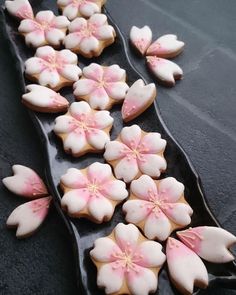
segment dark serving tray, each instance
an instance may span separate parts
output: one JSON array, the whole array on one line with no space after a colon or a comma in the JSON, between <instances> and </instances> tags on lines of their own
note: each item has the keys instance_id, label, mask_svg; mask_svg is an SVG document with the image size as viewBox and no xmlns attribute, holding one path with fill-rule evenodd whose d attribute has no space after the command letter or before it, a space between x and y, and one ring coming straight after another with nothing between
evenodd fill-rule
<instances>
[{"instance_id":1,"label":"dark serving tray","mask_svg":"<svg viewBox=\"0 0 236 295\"><path fill-rule=\"evenodd\" d=\"M79 220L68 218L61 209L60 204L60 200L62 195L58 186L60 178L66 171L69 167L83 168L96 161L104 162L102 155L91 154L78 158L74 158L66 154L62 148L62 144L52 131L55 118L59 115L55 114L43 114L29 111L30 116L40 136L45 152L45 167L47 181L50 191L54 198L56 208L63 219L71 235L71 239L73 243L76 262L78 287L81 294L104 294L104 292L99 290L96 285L96 269L90 259L88 254L93 245L94 240L99 237L108 235L118 222L124 222L124 217L121 211L121 206L118 206L111 221L98 225L84 219ZM194 210L191 226L207 225L216 226L220 226L209 209L201 185L199 177L189 159L183 150L172 136L162 119L156 102L139 117L127 125L138 124L145 131L156 131L161 133L163 138L167 140L167 146L165 154L168 165L168 170L162 176L172 176L184 183L186 199ZM81 68L93 62L101 64L108 65L117 63L127 71L128 80L128 84L132 84L136 80L142 77L138 71L134 68L129 58L128 54L126 41L119 29L113 22L107 11L104 11L108 15L110 23L115 27L117 34L117 38L115 43L104 51L100 57L93 59L85 59L79 56L79 64ZM25 81L24 76L24 61L28 58L34 55L34 51L26 47L23 38L18 34L17 30L18 22L6 14L1 10L3 23L1 24L6 26L4 41L9 43L9 58L15 59L15 65L21 84L23 94L25 91L25 86L30 81ZM209 275L210 285L215 286L220 286L228 288L236 288L236 266L235 262L224 264L216 264L206 263ZM159 277L159 291L156 293L165 295L179 294L169 281L166 265L161 271ZM110 138L115 139L124 125L121 117L120 106L116 106L111 111L111 115L115 119ZM55 4L50 1L32 1L32 5L35 11L50 9L56 11ZM71 102L75 101L70 88L65 88L59 92ZM146 83L153 82L151 78ZM195 295L200 291L196 290Z\"/></svg>"}]
</instances>

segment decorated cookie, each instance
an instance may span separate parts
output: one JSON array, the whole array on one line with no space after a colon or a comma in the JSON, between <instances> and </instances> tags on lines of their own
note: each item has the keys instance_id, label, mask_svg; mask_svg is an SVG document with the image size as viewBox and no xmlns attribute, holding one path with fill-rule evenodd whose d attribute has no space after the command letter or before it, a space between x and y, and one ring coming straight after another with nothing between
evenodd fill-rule
<instances>
[{"instance_id":1,"label":"decorated cookie","mask_svg":"<svg viewBox=\"0 0 236 295\"><path fill-rule=\"evenodd\" d=\"M173 58L180 54L183 50L185 45L184 42L177 40L177 36L172 34L166 34L168 35L164 35L159 38L153 43L151 45L147 50L147 55L150 56L156 56L164 58Z\"/></svg>"},{"instance_id":2,"label":"decorated cookie","mask_svg":"<svg viewBox=\"0 0 236 295\"><path fill-rule=\"evenodd\" d=\"M129 86L125 83L126 79L126 72L117 65L103 66L93 63L88 66L83 68L82 78L74 84L74 94L77 99L87 101L93 109L99 109L103 110L106 109L110 109L114 104L121 103L124 99Z\"/></svg>"},{"instance_id":3,"label":"decorated cookie","mask_svg":"<svg viewBox=\"0 0 236 295\"><path fill-rule=\"evenodd\" d=\"M53 113L64 111L66 111L69 105L69 102L62 96L58 93L46 87L34 84L30 84L32 85L27 85L26 88L29 92L23 95L22 98L22 103L32 110L40 112Z\"/></svg>"},{"instance_id":4,"label":"decorated cookie","mask_svg":"<svg viewBox=\"0 0 236 295\"><path fill-rule=\"evenodd\" d=\"M81 16L87 18L91 16L96 13L100 13L101 11L102 6L105 4L106 0L57 0L57 4L58 4L60 10L62 10L63 14L64 15L70 20L72 20L79 16Z\"/></svg>"},{"instance_id":5,"label":"decorated cookie","mask_svg":"<svg viewBox=\"0 0 236 295\"><path fill-rule=\"evenodd\" d=\"M96 162L85 168L87 169L80 170L73 168L68 169L66 174L61 177L61 186L64 192L61 202L61 206L70 216L78 218L83 217L87 218L97 223L110 220L114 212L115 207L128 196L125 183L115 178L112 173L111 167L107 164L103 164Z\"/></svg>"},{"instance_id":6,"label":"decorated cookie","mask_svg":"<svg viewBox=\"0 0 236 295\"><path fill-rule=\"evenodd\" d=\"M52 197L48 196L50 197L46 197L31 201L19 206L12 212L8 218L6 223L9 228L17 228L16 233L16 237L19 238L24 238L32 235L41 225L45 219L48 213L50 204L52 199Z\"/></svg>"},{"instance_id":7,"label":"decorated cookie","mask_svg":"<svg viewBox=\"0 0 236 295\"><path fill-rule=\"evenodd\" d=\"M167 262L169 273L171 280L177 289L181 291L182 293L187 295L192 294L195 286L201 288L206 288L208 285L208 275L207 270L205 266L199 257L191 250L179 241L173 238L168 238L166 249Z\"/></svg>"},{"instance_id":8,"label":"decorated cookie","mask_svg":"<svg viewBox=\"0 0 236 295\"><path fill-rule=\"evenodd\" d=\"M155 84L153 83L146 85L142 79L139 79L130 87L125 97L121 112L122 112L122 117L125 122L132 120L137 117L147 109L153 102L157 94Z\"/></svg>"},{"instance_id":9,"label":"decorated cookie","mask_svg":"<svg viewBox=\"0 0 236 295\"><path fill-rule=\"evenodd\" d=\"M5 5L8 12L8 13L17 18L21 20L22 19L33 19L34 17L33 11L31 6L28 0L15 0L13 1L5 1Z\"/></svg>"},{"instance_id":10,"label":"decorated cookie","mask_svg":"<svg viewBox=\"0 0 236 295\"><path fill-rule=\"evenodd\" d=\"M181 241L198 255L207 261L215 263L226 263L234 260L234 256L230 253L231 252L227 249L236 243L236 237L227 231L221 228L214 227L208 226L199 226L201 227L190 228L186 230L177 232L177 234Z\"/></svg>"},{"instance_id":11,"label":"decorated cookie","mask_svg":"<svg viewBox=\"0 0 236 295\"><path fill-rule=\"evenodd\" d=\"M89 152L103 152L105 145L110 139L109 132L112 127L113 123L113 119L108 111L95 111L91 109L88 103L84 102L73 102L68 111L65 115L57 117L55 121L54 132L62 139L64 146L65 151L72 154L73 156L77 157Z\"/></svg>"},{"instance_id":12,"label":"decorated cookie","mask_svg":"<svg viewBox=\"0 0 236 295\"><path fill-rule=\"evenodd\" d=\"M131 125L133 126L123 128L118 138L114 141L107 142L105 149L104 159L113 166L115 175L118 179L122 179L128 183L137 178L142 174L146 174L152 177L156 178L160 176L160 173L166 169L167 165L163 155L166 145L166 141L162 139L160 134L155 132L147 133L141 130L141 128L137 125Z\"/></svg>"},{"instance_id":13,"label":"decorated cookie","mask_svg":"<svg viewBox=\"0 0 236 295\"><path fill-rule=\"evenodd\" d=\"M105 289L105 294L120 294L147 295L156 291L158 283L158 275L159 271L166 259L161 246L158 242L150 241L144 238L136 226L130 224L126 225L121 223L120 222L109 236L97 239L94 244L94 248L90 252L91 257L98 270L97 279L98 286Z\"/></svg>"},{"instance_id":14,"label":"decorated cookie","mask_svg":"<svg viewBox=\"0 0 236 295\"><path fill-rule=\"evenodd\" d=\"M104 48L114 43L115 38L116 34L114 28L108 24L106 15L102 14L94 14L87 20L84 18L77 18L70 23L69 28L69 34L64 38L65 47L88 58L97 57L103 52Z\"/></svg>"},{"instance_id":15,"label":"decorated cookie","mask_svg":"<svg viewBox=\"0 0 236 295\"><path fill-rule=\"evenodd\" d=\"M165 241L174 229L184 227L190 223L193 211L184 198L184 185L172 177L168 177L161 180L154 181L150 176L144 175L138 179L131 182L131 195L128 201L125 202L123 206L123 210L126 214L126 221L132 223L133 223L142 229L146 237L150 239L157 239L161 241Z\"/></svg>"},{"instance_id":16,"label":"decorated cookie","mask_svg":"<svg viewBox=\"0 0 236 295\"><path fill-rule=\"evenodd\" d=\"M16 194L22 196L26 198L33 199L45 196L49 195L48 194L47 189L44 184L42 180L38 175L36 172L29 168L21 165L14 165L12 168L14 175L9 177L7 177L2 180L3 184L7 187L7 189Z\"/></svg>"},{"instance_id":17,"label":"decorated cookie","mask_svg":"<svg viewBox=\"0 0 236 295\"><path fill-rule=\"evenodd\" d=\"M130 39L131 43L138 51L140 53L144 56L146 52L151 43L152 39L152 32L149 26L145 26L141 28L139 28L135 26L134 25L131 29L130 34Z\"/></svg>"},{"instance_id":18,"label":"decorated cookie","mask_svg":"<svg viewBox=\"0 0 236 295\"><path fill-rule=\"evenodd\" d=\"M35 48L46 45L52 45L58 48L64 39L66 34L67 28L70 22L65 16L55 16L52 11L41 11L36 14L35 19L29 18L25 19L21 21L18 31L25 37L25 41L27 45Z\"/></svg>"},{"instance_id":19,"label":"decorated cookie","mask_svg":"<svg viewBox=\"0 0 236 295\"><path fill-rule=\"evenodd\" d=\"M54 50L51 46L44 46L37 49L35 56L28 59L25 63L25 72L28 79L38 82L40 85L49 87L56 91L63 87L72 85L76 81L78 80L81 74L81 70L77 64L78 62L77 55L66 49L59 51Z\"/></svg>"},{"instance_id":20,"label":"decorated cookie","mask_svg":"<svg viewBox=\"0 0 236 295\"><path fill-rule=\"evenodd\" d=\"M160 82L168 86L173 86L175 85L175 81L181 79L183 75L183 72L181 68L175 63L166 59L161 58L154 56L147 56L147 62L148 66L152 73L156 76L159 81Z\"/></svg>"}]
</instances>

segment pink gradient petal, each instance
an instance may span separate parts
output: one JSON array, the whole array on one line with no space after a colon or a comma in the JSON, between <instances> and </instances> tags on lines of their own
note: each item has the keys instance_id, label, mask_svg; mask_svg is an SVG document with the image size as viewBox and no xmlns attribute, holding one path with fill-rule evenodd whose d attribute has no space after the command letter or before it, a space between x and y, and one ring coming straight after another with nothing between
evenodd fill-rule
<instances>
[{"instance_id":1,"label":"pink gradient petal","mask_svg":"<svg viewBox=\"0 0 236 295\"><path fill-rule=\"evenodd\" d=\"M112 204L108 199L104 197L100 194L96 194L96 196L91 197L88 204L88 208L89 212L93 218L95 218L97 222L101 222L104 220L109 220L112 216L114 212L114 208Z\"/></svg>"},{"instance_id":2,"label":"pink gradient petal","mask_svg":"<svg viewBox=\"0 0 236 295\"><path fill-rule=\"evenodd\" d=\"M110 166L108 164L104 164L97 162L95 162L88 167L87 174L88 179L91 183L95 182L98 184L102 184L105 182L109 181L112 175L112 171Z\"/></svg>"},{"instance_id":3,"label":"pink gradient petal","mask_svg":"<svg viewBox=\"0 0 236 295\"><path fill-rule=\"evenodd\" d=\"M66 208L67 212L72 215L77 214L86 207L89 197L89 193L87 189L74 189L65 193L61 201L61 206L64 208Z\"/></svg>"},{"instance_id":4,"label":"pink gradient petal","mask_svg":"<svg viewBox=\"0 0 236 295\"><path fill-rule=\"evenodd\" d=\"M186 226L186 225L190 224L191 220L191 216L193 213L193 211L189 205L181 203L175 203L177 204L170 203L172 204L164 204L166 205L162 206L162 210L167 217L175 223L182 226Z\"/></svg>"},{"instance_id":5,"label":"pink gradient petal","mask_svg":"<svg viewBox=\"0 0 236 295\"><path fill-rule=\"evenodd\" d=\"M55 16L52 11L48 10L46 11L41 11L36 14L35 18L40 24L44 24L45 23L50 24L52 20L53 20Z\"/></svg>"},{"instance_id":6,"label":"pink gradient petal","mask_svg":"<svg viewBox=\"0 0 236 295\"><path fill-rule=\"evenodd\" d=\"M133 125L129 127L124 127L121 132L120 135L122 142L128 146L128 147L133 149L138 147L138 146L140 142L142 133L141 132L141 128L137 125Z\"/></svg>"},{"instance_id":7,"label":"pink gradient petal","mask_svg":"<svg viewBox=\"0 0 236 295\"><path fill-rule=\"evenodd\" d=\"M112 124L114 120L111 116L109 111L99 111L94 114L93 119L94 119L96 128L100 129L104 129L112 125Z\"/></svg>"},{"instance_id":8,"label":"pink gradient petal","mask_svg":"<svg viewBox=\"0 0 236 295\"><path fill-rule=\"evenodd\" d=\"M43 62L41 58L36 57L32 57L32 58L27 59L25 63L25 70L26 74L33 75L41 73L42 71L45 67Z\"/></svg>"},{"instance_id":9,"label":"pink gradient petal","mask_svg":"<svg viewBox=\"0 0 236 295\"><path fill-rule=\"evenodd\" d=\"M56 28L52 28L48 30L45 33L46 40L47 40L49 44L54 45L60 45L64 39L65 35L65 33L60 30Z\"/></svg>"},{"instance_id":10,"label":"pink gradient petal","mask_svg":"<svg viewBox=\"0 0 236 295\"><path fill-rule=\"evenodd\" d=\"M70 109L70 114L76 119L80 121L81 120L83 121L87 118L83 118L84 115L85 117L89 115L91 111L91 109L88 103L83 101L80 102L75 102L71 104Z\"/></svg>"},{"instance_id":11,"label":"pink gradient petal","mask_svg":"<svg viewBox=\"0 0 236 295\"><path fill-rule=\"evenodd\" d=\"M122 80L125 80L126 76L126 72L123 68L122 70L118 65L111 65L111 66L104 68L104 73L103 77L104 81L109 82L118 82Z\"/></svg>"},{"instance_id":12,"label":"pink gradient petal","mask_svg":"<svg viewBox=\"0 0 236 295\"><path fill-rule=\"evenodd\" d=\"M112 26L108 25L103 25L105 26L98 27L94 35L97 39L103 41L101 40L106 40L114 37L114 30Z\"/></svg>"},{"instance_id":13,"label":"pink gradient petal","mask_svg":"<svg viewBox=\"0 0 236 295\"><path fill-rule=\"evenodd\" d=\"M71 33L67 35L66 36L64 39L64 43L66 48L68 49L72 49L78 47L82 39L81 35L75 32L76 33Z\"/></svg>"},{"instance_id":14,"label":"pink gradient petal","mask_svg":"<svg viewBox=\"0 0 236 295\"><path fill-rule=\"evenodd\" d=\"M89 144L94 148L98 150L102 150L105 148L105 144L109 141L110 141L110 137L109 136L105 131L96 129L91 129L86 132L86 137Z\"/></svg>"},{"instance_id":15,"label":"pink gradient petal","mask_svg":"<svg viewBox=\"0 0 236 295\"><path fill-rule=\"evenodd\" d=\"M29 19L26 19L22 20L18 29L19 32L22 33L29 33L38 29L39 29L39 27L38 23L33 20Z\"/></svg>"},{"instance_id":16,"label":"pink gradient petal","mask_svg":"<svg viewBox=\"0 0 236 295\"><path fill-rule=\"evenodd\" d=\"M132 159L122 158L117 164L114 169L115 175L118 179L122 179L127 183L131 182L136 177L139 172L138 165L136 159Z\"/></svg>"},{"instance_id":17,"label":"pink gradient petal","mask_svg":"<svg viewBox=\"0 0 236 295\"><path fill-rule=\"evenodd\" d=\"M64 63L73 64L73 65L77 65L78 61L77 55L71 51L67 49L64 49L57 52L57 59L58 59Z\"/></svg>"},{"instance_id":18,"label":"pink gradient petal","mask_svg":"<svg viewBox=\"0 0 236 295\"><path fill-rule=\"evenodd\" d=\"M150 193L155 194L157 194L157 189L156 185L154 181L150 176L146 175L142 175L139 179L135 180L132 181L131 186L131 192L136 196L141 199L146 200L148 201L150 198Z\"/></svg>"},{"instance_id":19,"label":"pink gradient petal","mask_svg":"<svg viewBox=\"0 0 236 295\"><path fill-rule=\"evenodd\" d=\"M172 177L168 177L166 178L165 178L159 182L159 187L158 189L161 199L165 199L167 201L165 202L173 203L177 202L183 194L184 192L184 185L176 180L176 179Z\"/></svg>"},{"instance_id":20,"label":"pink gradient petal","mask_svg":"<svg viewBox=\"0 0 236 295\"><path fill-rule=\"evenodd\" d=\"M70 21L71 20L75 19L78 14L78 6L73 4L73 3L65 7L63 11L63 15L67 17Z\"/></svg>"},{"instance_id":21,"label":"pink gradient petal","mask_svg":"<svg viewBox=\"0 0 236 295\"><path fill-rule=\"evenodd\" d=\"M139 237L140 234L138 229L135 225L131 224L126 225L121 223L120 223L115 227L114 231L115 239L118 245L122 251L125 251L127 247L128 246L136 249L138 241Z\"/></svg>"},{"instance_id":22,"label":"pink gradient petal","mask_svg":"<svg viewBox=\"0 0 236 295\"><path fill-rule=\"evenodd\" d=\"M80 4L79 8L81 15L82 15L88 18L89 17L91 17L94 13L98 13L99 12L99 8L97 4L96 3L92 3L92 1L85 1L87 2L82 2L82 4Z\"/></svg>"},{"instance_id":23,"label":"pink gradient petal","mask_svg":"<svg viewBox=\"0 0 236 295\"><path fill-rule=\"evenodd\" d=\"M151 268L154 267L161 267L163 263L164 263L166 259L165 255L162 251L162 246L160 243L152 241L143 241L138 247L137 252L141 254L143 257L141 261L137 263L139 265L143 267Z\"/></svg>"},{"instance_id":24,"label":"pink gradient petal","mask_svg":"<svg viewBox=\"0 0 236 295\"><path fill-rule=\"evenodd\" d=\"M105 14L93 14L88 21L90 25L91 24L95 26L95 27L99 27L105 24L107 20L107 18Z\"/></svg>"},{"instance_id":25,"label":"pink gradient petal","mask_svg":"<svg viewBox=\"0 0 236 295\"><path fill-rule=\"evenodd\" d=\"M56 51L50 46L45 46L38 48L36 51L35 57L36 56L49 62L51 62L51 58L52 59L56 58Z\"/></svg>"},{"instance_id":26,"label":"pink gradient petal","mask_svg":"<svg viewBox=\"0 0 236 295\"><path fill-rule=\"evenodd\" d=\"M47 69L46 67L40 74L38 80L40 85L44 86L48 86L52 88L57 87L59 85L60 81L60 77L57 71L55 70Z\"/></svg>"},{"instance_id":27,"label":"pink gradient petal","mask_svg":"<svg viewBox=\"0 0 236 295\"><path fill-rule=\"evenodd\" d=\"M155 178L159 177L162 171L166 170L167 166L166 162L164 158L158 155L148 154L142 154L142 160L138 160L138 164L139 168L143 174L146 174L150 176Z\"/></svg>"},{"instance_id":28,"label":"pink gradient petal","mask_svg":"<svg viewBox=\"0 0 236 295\"><path fill-rule=\"evenodd\" d=\"M64 116L60 116L55 119L54 132L58 134L64 134L72 132L73 130L77 128L76 122L71 116L63 115Z\"/></svg>"},{"instance_id":29,"label":"pink gradient petal","mask_svg":"<svg viewBox=\"0 0 236 295\"><path fill-rule=\"evenodd\" d=\"M142 200L129 200L125 202L122 208L126 215L125 219L126 219L127 222L137 224L145 219L149 215L150 211L149 207L148 206L149 204L150 203Z\"/></svg>"},{"instance_id":30,"label":"pink gradient petal","mask_svg":"<svg viewBox=\"0 0 236 295\"><path fill-rule=\"evenodd\" d=\"M127 192L125 183L119 180L108 180L102 187L102 194L106 196L108 198L115 201L119 201L124 200L127 196L128 198L128 190Z\"/></svg>"},{"instance_id":31,"label":"pink gradient petal","mask_svg":"<svg viewBox=\"0 0 236 295\"><path fill-rule=\"evenodd\" d=\"M92 63L88 66L83 68L83 75L88 79L95 80L93 81L101 82L103 78L103 70L102 66L99 65L95 63Z\"/></svg>"},{"instance_id":32,"label":"pink gradient petal","mask_svg":"<svg viewBox=\"0 0 236 295\"><path fill-rule=\"evenodd\" d=\"M39 46L45 45L45 43L46 41L44 32L41 30L35 30L25 35L25 41L28 46L38 47Z\"/></svg>"},{"instance_id":33,"label":"pink gradient petal","mask_svg":"<svg viewBox=\"0 0 236 295\"><path fill-rule=\"evenodd\" d=\"M120 159L124 157L124 153L122 151L127 148L126 147L124 144L118 141L111 141L106 144L106 149L104 154L104 158L108 161L111 161Z\"/></svg>"},{"instance_id":34,"label":"pink gradient petal","mask_svg":"<svg viewBox=\"0 0 236 295\"><path fill-rule=\"evenodd\" d=\"M96 52L99 48L100 45L99 42L94 36L89 36L91 37L85 37L81 40L80 45L80 49L84 54L88 54Z\"/></svg>"},{"instance_id":35,"label":"pink gradient petal","mask_svg":"<svg viewBox=\"0 0 236 295\"><path fill-rule=\"evenodd\" d=\"M89 102L92 108L97 109L101 109L101 110L105 109L108 105L110 100L106 92L103 87L99 87L101 88L97 88L90 94L89 101Z\"/></svg>"},{"instance_id":36,"label":"pink gradient petal","mask_svg":"<svg viewBox=\"0 0 236 295\"><path fill-rule=\"evenodd\" d=\"M75 189L81 188L85 188L87 186L88 182L87 177L79 170L75 168L69 168L65 174L61 176L61 183L67 187Z\"/></svg>"},{"instance_id":37,"label":"pink gradient petal","mask_svg":"<svg viewBox=\"0 0 236 295\"><path fill-rule=\"evenodd\" d=\"M112 83L108 83L105 87L105 89L108 95L109 96L114 99L117 100L122 100L124 99L127 92L129 88L129 86L124 82L110 82Z\"/></svg>"},{"instance_id":38,"label":"pink gradient petal","mask_svg":"<svg viewBox=\"0 0 236 295\"><path fill-rule=\"evenodd\" d=\"M78 97L80 96L84 96L88 95L96 88L97 84L98 83L90 79L81 79L75 83L74 86L74 95Z\"/></svg>"},{"instance_id":39,"label":"pink gradient petal","mask_svg":"<svg viewBox=\"0 0 236 295\"><path fill-rule=\"evenodd\" d=\"M77 128L72 132L70 133L64 141L64 149L72 152L72 154L77 154L82 152L87 143L85 136L85 135L82 129Z\"/></svg>"},{"instance_id":40,"label":"pink gradient petal","mask_svg":"<svg viewBox=\"0 0 236 295\"><path fill-rule=\"evenodd\" d=\"M147 134L142 138L141 143L141 144L147 149L142 152L144 153L153 154L158 153L164 150L166 146L166 140L162 139L160 134L156 132L151 132Z\"/></svg>"}]
</instances>

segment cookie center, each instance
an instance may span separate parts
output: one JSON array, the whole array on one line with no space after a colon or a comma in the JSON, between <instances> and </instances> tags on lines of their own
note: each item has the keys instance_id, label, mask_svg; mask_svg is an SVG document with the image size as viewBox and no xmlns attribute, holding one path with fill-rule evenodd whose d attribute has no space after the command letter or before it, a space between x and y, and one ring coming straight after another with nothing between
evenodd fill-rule
<instances>
[{"instance_id":1,"label":"cookie center","mask_svg":"<svg viewBox=\"0 0 236 295\"><path fill-rule=\"evenodd\" d=\"M128 161L134 160L134 159L139 161L141 162L145 162L146 160L143 154L149 151L148 146L147 148L146 144L142 143L138 145L136 144L134 140L131 140L129 144L129 149L128 147L121 150L121 153L126 157Z\"/></svg>"},{"instance_id":2,"label":"cookie center","mask_svg":"<svg viewBox=\"0 0 236 295\"><path fill-rule=\"evenodd\" d=\"M99 186L94 182L95 183L90 183L87 187L89 191L91 194L95 194L98 193L99 189Z\"/></svg>"}]
</instances>

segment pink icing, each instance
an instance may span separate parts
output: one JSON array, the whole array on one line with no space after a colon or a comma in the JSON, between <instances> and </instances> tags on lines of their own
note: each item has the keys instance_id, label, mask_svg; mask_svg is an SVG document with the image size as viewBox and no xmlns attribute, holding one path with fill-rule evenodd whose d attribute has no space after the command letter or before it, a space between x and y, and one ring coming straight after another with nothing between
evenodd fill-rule
<instances>
[{"instance_id":1,"label":"pink icing","mask_svg":"<svg viewBox=\"0 0 236 295\"><path fill-rule=\"evenodd\" d=\"M24 185L22 188L22 195L35 197L47 194L47 190L44 184L37 174L33 175L33 173L32 172L32 176L24 180Z\"/></svg>"},{"instance_id":2,"label":"pink icing","mask_svg":"<svg viewBox=\"0 0 236 295\"><path fill-rule=\"evenodd\" d=\"M16 17L20 19L34 19L34 15L32 9L33 8L29 5L26 4L24 5L18 9L18 10L15 14Z\"/></svg>"},{"instance_id":3,"label":"pink icing","mask_svg":"<svg viewBox=\"0 0 236 295\"><path fill-rule=\"evenodd\" d=\"M147 61L150 66L150 67L154 67L164 65L166 62L166 60L162 58L159 58L155 56L147 56Z\"/></svg>"},{"instance_id":4,"label":"pink icing","mask_svg":"<svg viewBox=\"0 0 236 295\"><path fill-rule=\"evenodd\" d=\"M177 240L169 237L167 241L166 251L167 261L169 260L173 260L181 258L179 257L187 256L195 254L194 252L184 245L184 244Z\"/></svg>"},{"instance_id":5,"label":"pink icing","mask_svg":"<svg viewBox=\"0 0 236 295\"><path fill-rule=\"evenodd\" d=\"M43 220L47 216L50 204L52 200L52 197L46 197L44 198L39 199L29 202L28 205L30 209L31 209L33 214L39 218Z\"/></svg>"},{"instance_id":6,"label":"pink icing","mask_svg":"<svg viewBox=\"0 0 236 295\"><path fill-rule=\"evenodd\" d=\"M61 97L60 93L56 93L55 95L51 96L50 106L55 107L59 107L68 105L68 101L62 96Z\"/></svg>"},{"instance_id":7,"label":"pink icing","mask_svg":"<svg viewBox=\"0 0 236 295\"><path fill-rule=\"evenodd\" d=\"M204 227L198 227L196 228L190 228L186 230L177 233L177 234L180 240L187 246L195 252L197 253L200 251L201 247L201 243L203 239L203 235L202 234L204 230Z\"/></svg>"}]
</instances>

